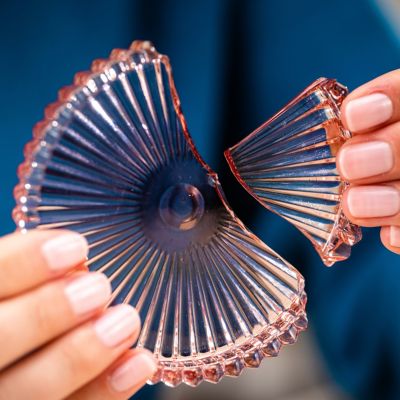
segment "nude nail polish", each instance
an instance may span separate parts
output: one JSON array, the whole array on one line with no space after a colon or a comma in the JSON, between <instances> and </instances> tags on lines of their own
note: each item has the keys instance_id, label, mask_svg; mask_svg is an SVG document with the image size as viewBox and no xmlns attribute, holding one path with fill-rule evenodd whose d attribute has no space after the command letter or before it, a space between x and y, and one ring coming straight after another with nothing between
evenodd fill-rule
<instances>
[{"instance_id":1,"label":"nude nail polish","mask_svg":"<svg viewBox=\"0 0 400 400\"><path fill-rule=\"evenodd\" d=\"M41 249L43 256L47 263L49 269L54 270L61 270L73 267L82 262L86 259L88 252L88 244L84 237L74 232L67 232L53 238L44 243Z\"/></svg>"},{"instance_id":2,"label":"nude nail polish","mask_svg":"<svg viewBox=\"0 0 400 400\"><path fill-rule=\"evenodd\" d=\"M144 353L140 353L128 359L113 372L110 378L111 387L117 392L123 392L128 390L143 382L157 371L157 366L153 356L146 352Z\"/></svg>"},{"instance_id":3,"label":"nude nail polish","mask_svg":"<svg viewBox=\"0 0 400 400\"><path fill-rule=\"evenodd\" d=\"M88 273L74 279L65 286L65 294L75 314L80 315L93 311L105 305L111 296L111 285L106 276L100 273Z\"/></svg>"},{"instance_id":4,"label":"nude nail polish","mask_svg":"<svg viewBox=\"0 0 400 400\"><path fill-rule=\"evenodd\" d=\"M384 141L371 141L369 142L349 145L342 148L339 153L337 159L338 167L343 177L347 180L353 180L371 177L385 173L387 173L394 167L394 157L391 145Z\"/></svg>"},{"instance_id":5,"label":"nude nail polish","mask_svg":"<svg viewBox=\"0 0 400 400\"><path fill-rule=\"evenodd\" d=\"M131 306L126 304L122 304L109 309L100 319L95 322L95 331L100 340L108 347L112 347L116 346L128 338L140 329L140 319L137 311Z\"/></svg>"},{"instance_id":6,"label":"nude nail polish","mask_svg":"<svg viewBox=\"0 0 400 400\"><path fill-rule=\"evenodd\" d=\"M392 216L400 212L400 193L395 187L380 185L374 186L363 186L351 188L348 190L347 197L347 203L349 210L353 217L360 218L375 218Z\"/></svg>"},{"instance_id":7,"label":"nude nail polish","mask_svg":"<svg viewBox=\"0 0 400 400\"><path fill-rule=\"evenodd\" d=\"M345 107L344 113L348 127L352 131L360 131L372 128L381 124L387 121L392 117L393 111L393 104L390 98L386 95L382 93L374 93L369 95L357 98L348 102Z\"/></svg>"}]
</instances>

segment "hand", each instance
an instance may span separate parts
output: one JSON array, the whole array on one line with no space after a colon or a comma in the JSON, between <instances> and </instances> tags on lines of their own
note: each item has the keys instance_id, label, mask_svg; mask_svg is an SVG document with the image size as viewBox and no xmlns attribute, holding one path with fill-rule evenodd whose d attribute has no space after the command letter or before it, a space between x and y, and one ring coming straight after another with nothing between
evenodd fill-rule
<instances>
[{"instance_id":1,"label":"hand","mask_svg":"<svg viewBox=\"0 0 400 400\"><path fill-rule=\"evenodd\" d=\"M129 350L137 338L140 328L139 316L135 309L127 305L120 305L103 310L111 295L111 286L105 275L86 271L82 264L87 254L88 244L79 234L66 231L37 231L22 234L16 233L0 239L0 399L26 400L85 399L108 400L127 399L141 387L149 376L155 371L156 365L151 354L144 350Z\"/></svg>"},{"instance_id":2,"label":"hand","mask_svg":"<svg viewBox=\"0 0 400 400\"><path fill-rule=\"evenodd\" d=\"M342 119L345 126L353 133L354 137L344 144L337 155L337 167L342 177L351 183L343 198L343 207L345 213L351 221L358 225L369 227L381 226L381 240L388 249L400 255L400 70L396 70L375 79L354 90L345 100L342 106Z\"/></svg>"}]
</instances>

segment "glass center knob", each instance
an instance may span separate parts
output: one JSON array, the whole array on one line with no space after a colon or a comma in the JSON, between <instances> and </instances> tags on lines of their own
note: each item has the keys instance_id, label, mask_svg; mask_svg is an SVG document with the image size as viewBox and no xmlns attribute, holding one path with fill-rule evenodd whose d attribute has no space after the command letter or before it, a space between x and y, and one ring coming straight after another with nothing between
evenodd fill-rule
<instances>
[{"instance_id":1,"label":"glass center knob","mask_svg":"<svg viewBox=\"0 0 400 400\"><path fill-rule=\"evenodd\" d=\"M192 185L183 183L181 183L170 187L164 192L160 199L159 208L160 215L165 224L180 230L185 230L192 229L199 221L203 215L204 211L204 200L202 195L198 189Z\"/></svg>"}]
</instances>

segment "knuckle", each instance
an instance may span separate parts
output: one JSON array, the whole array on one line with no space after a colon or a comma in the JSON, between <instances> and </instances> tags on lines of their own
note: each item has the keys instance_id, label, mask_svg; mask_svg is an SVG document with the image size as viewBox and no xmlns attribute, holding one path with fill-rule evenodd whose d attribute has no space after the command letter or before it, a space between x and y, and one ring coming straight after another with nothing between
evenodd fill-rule
<instances>
[{"instance_id":1,"label":"knuckle","mask_svg":"<svg viewBox=\"0 0 400 400\"><path fill-rule=\"evenodd\" d=\"M63 301L58 284L57 286L45 287L40 289L35 297L35 301L31 302L31 316L34 326L35 334L41 337L48 337L49 334L53 335L62 332L63 328L67 323L65 308L63 305Z\"/></svg>"},{"instance_id":2,"label":"knuckle","mask_svg":"<svg viewBox=\"0 0 400 400\"><path fill-rule=\"evenodd\" d=\"M69 376L84 376L91 375L91 372L96 369L96 360L101 355L97 353L90 334L85 330L77 330L71 334L69 338L63 344L61 348L61 361L65 369L65 372L69 374Z\"/></svg>"},{"instance_id":3,"label":"knuckle","mask_svg":"<svg viewBox=\"0 0 400 400\"><path fill-rule=\"evenodd\" d=\"M48 305L38 301L36 301L32 306L32 312L31 317L33 321L34 328L33 331L37 336L41 338L45 337L54 330L54 322L51 317Z\"/></svg>"}]
</instances>

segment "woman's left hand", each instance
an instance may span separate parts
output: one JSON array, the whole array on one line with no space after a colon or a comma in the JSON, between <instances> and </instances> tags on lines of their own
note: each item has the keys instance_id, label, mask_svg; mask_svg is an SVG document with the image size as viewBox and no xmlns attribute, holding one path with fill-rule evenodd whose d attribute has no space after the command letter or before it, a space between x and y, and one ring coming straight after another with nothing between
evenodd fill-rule
<instances>
[{"instance_id":1,"label":"woman's left hand","mask_svg":"<svg viewBox=\"0 0 400 400\"><path fill-rule=\"evenodd\" d=\"M337 166L341 175L345 180L350 182L350 186L346 191L343 198L343 204L344 212L352 222L358 225L368 227L381 227L381 240L385 247L400 255L400 69L381 76L361 86L348 95L342 106L342 120L346 128L353 132L353 137L344 144L337 155Z\"/></svg>"}]
</instances>

